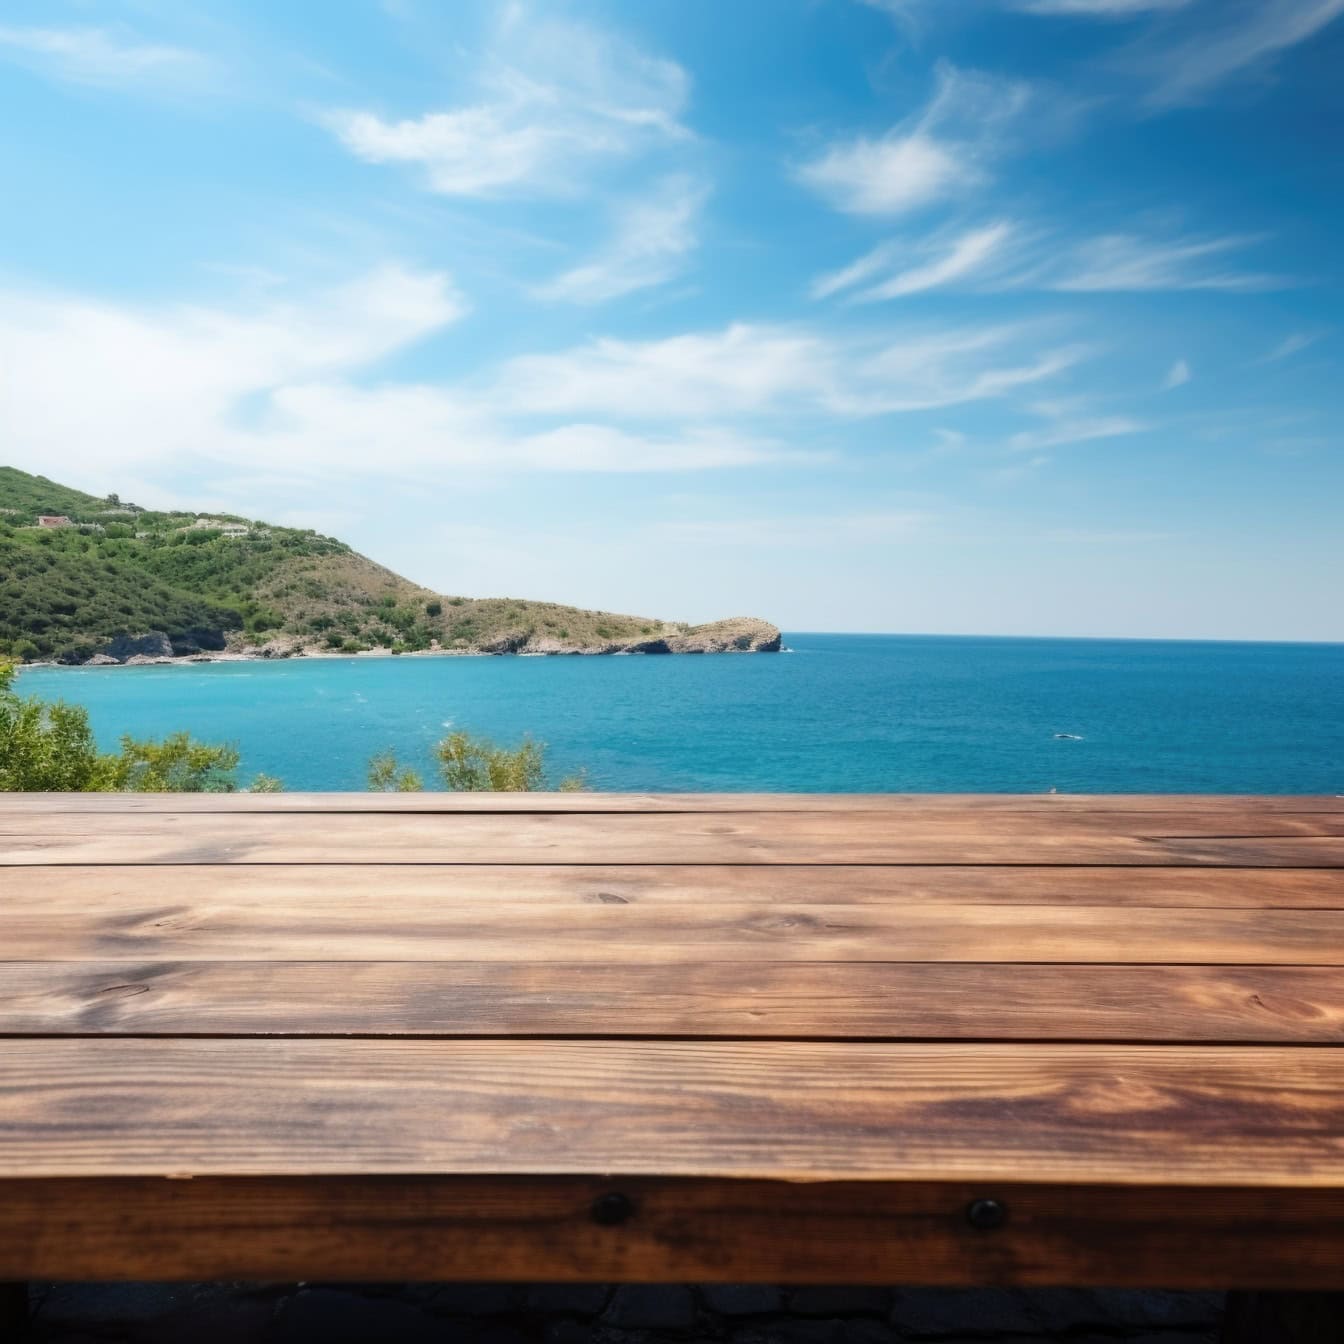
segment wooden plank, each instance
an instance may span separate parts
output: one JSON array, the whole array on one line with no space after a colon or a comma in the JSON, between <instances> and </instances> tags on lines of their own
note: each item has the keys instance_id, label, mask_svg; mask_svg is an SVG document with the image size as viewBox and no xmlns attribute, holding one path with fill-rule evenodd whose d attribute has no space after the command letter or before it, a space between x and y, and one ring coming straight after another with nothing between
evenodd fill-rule
<instances>
[{"instance_id":1,"label":"wooden plank","mask_svg":"<svg viewBox=\"0 0 1344 1344\"><path fill-rule=\"evenodd\" d=\"M0 838L166 836L182 833L210 838L231 833L247 839L354 836L366 841L381 837L407 843L482 843L509 836L522 845L541 842L577 845L593 841L733 839L767 845L795 836L812 843L848 846L917 839L961 839L971 834L984 840L1064 843L1093 840L1213 840L1279 838L1337 838L1344 834L1344 813L1201 812L1177 808L1153 812L1049 811L927 812L923 810L695 813L500 813L255 812L238 815L208 812L123 812L0 814Z\"/></svg>"},{"instance_id":2,"label":"wooden plank","mask_svg":"<svg viewBox=\"0 0 1344 1344\"><path fill-rule=\"evenodd\" d=\"M0 1060L0 1177L401 1174L725 1177L787 1181L1081 1182L1178 1187L1232 1185L1270 1189L1344 1190L1344 1052L1312 1047L795 1043L789 1042L40 1039L9 1039Z\"/></svg>"},{"instance_id":3,"label":"wooden plank","mask_svg":"<svg viewBox=\"0 0 1344 1344\"><path fill-rule=\"evenodd\" d=\"M303 908L228 905L186 893L175 905L111 907L106 901L54 907L37 890L5 899L6 956L14 960L247 960L569 962L797 962L801 961L1022 962L1344 965L1344 911L1031 906L744 906L706 903L553 907L535 903L478 905L444 899L437 907L408 909L338 896Z\"/></svg>"},{"instance_id":4,"label":"wooden plank","mask_svg":"<svg viewBox=\"0 0 1344 1344\"><path fill-rule=\"evenodd\" d=\"M949 814L1013 812L1072 813L1169 813L1176 809L1262 816L1283 813L1344 815L1344 795L1052 794L969 794L935 793L904 794L708 793L456 793L374 794L362 792L285 792L277 794L0 793L0 813L125 812L284 813L288 812L383 813L629 813L838 812L871 811Z\"/></svg>"},{"instance_id":5,"label":"wooden plank","mask_svg":"<svg viewBox=\"0 0 1344 1344\"><path fill-rule=\"evenodd\" d=\"M535 902L559 906L698 902L759 905L856 904L1032 904L1344 909L1344 870L1053 866L671 865L525 865L519 864L331 865L52 865L35 874L0 874L0 902L10 903L33 892L55 922L94 904L107 913L176 905L185 893L199 890L225 906L281 906L299 913L337 903L376 901L381 907L432 915L448 900L462 905Z\"/></svg>"},{"instance_id":6,"label":"wooden plank","mask_svg":"<svg viewBox=\"0 0 1344 1344\"><path fill-rule=\"evenodd\" d=\"M1344 1272L1344 1209L1336 1192L1221 1188L1190 1190L1092 1185L843 1182L799 1184L747 1181L551 1178L411 1178L354 1176L313 1178L0 1180L0 1273L34 1279L148 1280L579 1281L1126 1286L1331 1288ZM1009 1214L1003 1226L988 1233L968 1225L968 1204L987 1195L1001 1199ZM594 1202L614 1192L629 1199L633 1216L615 1226L593 1221Z\"/></svg>"},{"instance_id":7,"label":"wooden plank","mask_svg":"<svg viewBox=\"0 0 1344 1344\"><path fill-rule=\"evenodd\" d=\"M1001 819L995 824L952 817L938 823L925 817L900 821L877 814L822 815L740 814L718 819L687 815L349 816L253 815L246 820L205 814L106 815L13 817L0 826L0 865L167 863L581 863L814 864L838 861L854 864L988 864L1215 865L1245 867L1344 867L1344 836L1297 833L1337 826L1295 817L1259 820L1258 830L1294 833L1222 837L1195 833L1226 823L1215 818L1203 829L1188 815L1162 823L1146 816L1125 831L1084 818Z\"/></svg>"},{"instance_id":8,"label":"wooden plank","mask_svg":"<svg viewBox=\"0 0 1344 1344\"><path fill-rule=\"evenodd\" d=\"M1344 975L1332 968L830 963L541 964L366 962L174 962L143 964L119 962L0 962L0 1035L302 1036L542 1036L726 1038L829 1038L1083 1041L1344 1043Z\"/></svg>"}]
</instances>

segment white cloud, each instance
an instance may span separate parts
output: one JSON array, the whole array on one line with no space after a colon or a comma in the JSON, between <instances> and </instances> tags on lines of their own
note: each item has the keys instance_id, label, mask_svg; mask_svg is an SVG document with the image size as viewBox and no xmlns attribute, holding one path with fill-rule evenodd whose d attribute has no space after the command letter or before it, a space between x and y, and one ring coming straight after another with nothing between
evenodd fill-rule
<instances>
[{"instance_id":1,"label":"white cloud","mask_svg":"<svg viewBox=\"0 0 1344 1344\"><path fill-rule=\"evenodd\" d=\"M590 261L562 273L536 291L540 297L589 304L599 303L637 290L663 284L680 273L688 254L698 245L698 217L709 192L704 185L683 175L662 179L648 196L625 204L619 212L615 233L606 248Z\"/></svg>"},{"instance_id":2,"label":"white cloud","mask_svg":"<svg viewBox=\"0 0 1344 1344\"><path fill-rule=\"evenodd\" d=\"M651 57L613 34L594 28L552 19L537 20L514 4L504 7L491 50L480 60L479 95L475 102L392 121L370 110L335 109L321 118L348 150L367 162L419 164L430 190L444 195L486 197L512 192L562 193L573 190L575 174L595 161L625 157L651 142L683 138L688 134L678 121L689 85L684 70L672 61Z\"/></svg>"},{"instance_id":3,"label":"white cloud","mask_svg":"<svg viewBox=\"0 0 1344 1344\"><path fill-rule=\"evenodd\" d=\"M14 463L47 475L121 488L125 479L172 480L179 498L199 479L222 506L276 512L302 495L321 506L321 491L335 483L381 477L422 484L462 480L463 473L690 471L818 460L752 430L696 422L673 413L648 430L633 430L578 414L521 424L507 379L490 387L369 380L379 360L455 323L465 308L446 276L387 265L344 285L241 312L202 306L138 309L51 294L0 294L0 414Z\"/></svg>"},{"instance_id":4,"label":"white cloud","mask_svg":"<svg viewBox=\"0 0 1344 1344\"><path fill-rule=\"evenodd\" d=\"M510 449L523 465L556 471L635 472L653 470L701 470L784 462L799 463L820 461L823 454L789 451L770 441L717 428L695 429L658 435L635 434L604 424L569 424L556 429L518 438Z\"/></svg>"},{"instance_id":5,"label":"white cloud","mask_svg":"<svg viewBox=\"0 0 1344 1344\"><path fill-rule=\"evenodd\" d=\"M1256 291L1283 287L1294 283L1287 277L1209 266L1211 260L1251 245L1260 240L1249 236L1193 237L1159 240L1132 234L1110 234L1080 242L1056 261L1043 263L1035 278L1046 288L1072 292L1191 290Z\"/></svg>"},{"instance_id":6,"label":"white cloud","mask_svg":"<svg viewBox=\"0 0 1344 1344\"><path fill-rule=\"evenodd\" d=\"M939 287L983 273L1002 253L1014 232L1013 224L1003 221L966 231L952 238L939 239L919 250L936 253L931 260L918 265L898 267L885 280L856 292L855 299L864 302L891 299ZM820 277L812 286L813 297L824 297L858 285L893 267L903 256L894 243L880 246L841 271Z\"/></svg>"},{"instance_id":7,"label":"white cloud","mask_svg":"<svg viewBox=\"0 0 1344 1344\"><path fill-rule=\"evenodd\" d=\"M1105 19L1123 19L1158 10L1173 10L1185 7L1193 0L1016 0L1012 7L1027 13L1054 16L1078 16Z\"/></svg>"},{"instance_id":8,"label":"white cloud","mask_svg":"<svg viewBox=\"0 0 1344 1344\"><path fill-rule=\"evenodd\" d=\"M94 27L49 28L0 26L0 55L59 79L86 86L140 88L149 83L180 82L190 78L199 79L210 63L197 51L166 45L143 42L124 32Z\"/></svg>"},{"instance_id":9,"label":"white cloud","mask_svg":"<svg viewBox=\"0 0 1344 1344\"><path fill-rule=\"evenodd\" d=\"M142 311L60 295L6 294L0 308L0 363L8 373L0 388L0 416L11 442L29 457L74 472L94 470L111 451L122 465L198 455L228 459L232 453L265 461L267 431L240 424L253 399L283 396L284 389L363 367L457 319L464 307L445 276L388 266L328 291L256 308L245 316L231 310L188 306Z\"/></svg>"},{"instance_id":10,"label":"white cloud","mask_svg":"<svg viewBox=\"0 0 1344 1344\"><path fill-rule=\"evenodd\" d=\"M854 136L831 143L821 154L796 169L797 179L844 212L865 215L898 216L965 193L987 181L1004 127L1021 112L1029 97L1027 86L941 66L938 75L938 90L929 105L916 117L878 137Z\"/></svg>"},{"instance_id":11,"label":"white cloud","mask_svg":"<svg viewBox=\"0 0 1344 1344\"><path fill-rule=\"evenodd\" d=\"M1151 17L1160 20L1130 46L1121 64L1129 73L1151 87L1146 99L1150 107L1165 108L1201 102L1218 87L1242 72L1265 68L1274 58L1309 39L1344 12L1344 0L1209 0L1202 4L1192 0L999 0L1004 8L1038 16L1085 18L1115 22ZM863 0L914 27L915 21L955 9L947 0Z\"/></svg>"},{"instance_id":12,"label":"white cloud","mask_svg":"<svg viewBox=\"0 0 1344 1344\"><path fill-rule=\"evenodd\" d=\"M1052 448L1129 435L1147 430L1148 424L1126 416L1063 418L1044 429L1020 432L1011 436L1008 442L1012 450L1038 452Z\"/></svg>"},{"instance_id":13,"label":"white cloud","mask_svg":"<svg viewBox=\"0 0 1344 1344\"><path fill-rule=\"evenodd\" d=\"M505 364L497 396L511 394L519 409L535 414L605 414L643 418L681 417L708 418L770 409L782 401L823 396L831 353L824 339L804 329L735 324L721 331L687 334L640 343L603 338L558 354L518 356Z\"/></svg>"},{"instance_id":14,"label":"white cloud","mask_svg":"<svg viewBox=\"0 0 1344 1344\"><path fill-rule=\"evenodd\" d=\"M1160 108L1199 102L1218 86L1244 70L1261 67L1277 55L1310 38L1344 12L1344 0L1223 0L1199 11L1198 21L1189 22L1180 40L1168 43L1164 34L1134 49L1134 67L1156 80L1149 102Z\"/></svg>"},{"instance_id":15,"label":"white cloud","mask_svg":"<svg viewBox=\"0 0 1344 1344\"><path fill-rule=\"evenodd\" d=\"M935 329L920 325L893 334L836 337L802 326L768 326L738 323L723 329L642 342L601 339L560 353L518 357L506 363L491 395L525 414L695 420L754 415L873 416L936 408L996 397L1062 373L1085 355L1077 347L1042 346L1038 332L1025 326Z\"/></svg>"},{"instance_id":16,"label":"white cloud","mask_svg":"<svg viewBox=\"0 0 1344 1344\"><path fill-rule=\"evenodd\" d=\"M1287 336L1263 356L1260 362L1266 363L1275 362L1288 358L1316 343L1320 338L1320 333L1294 332Z\"/></svg>"},{"instance_id":17,"label":"white cloud","mask_svg":"<svg viewBox=\"0 0 1344 1344\"><path fill-rule=\"evenodd\" d=\"M893 240L879 245L844 268L818 276L809 287L811 298L822 299L863 283L893 266L902 254L902 246Z\"/></svg>"},{"instance_id":18,"label":"white cloud","mask_svg":"<svg viewBox=\"0 0 1344 1344\"><path fill-rule=\"evenodd\" d=\"M829 199L839 209L858 214L897 215L955 195L983 180L984 174L970 154L961 154L957 147L941 144L920 130L906 135L892 135L879 139L860 137L830 147L822 156L798 170L801 181Z\"/></svg>"},{"instance_id":19,"label":"white cloud","mask_svg":"<svg viewBox=\"0 0 1344 1344\"><path fill-rule=\"evenodd\" d=\"M1239 269L1218 259L1261 241L1247 236L1154 238L1134 233L1119 233L1074 241L1018 222L999 221L952 233L942 230L915 245L886 241L841 270L819 276L811 287L812 297L826 297L849 289L855 302L887 300L953 284L980 291L1037 289L1070 292L1133 292L1198 290L1252 292L1286 287L1295 283L1291 277ZM912 255L929 258L912 266Z\"/></svg>"},{"instance_id":20,"label":"white cloud","mask_svg":"<svg viewBox=\"0 0 1344 1344\"><path fill-rule=\"evenodd\" d=\"M1184 359L1178 359L1170 368L1163 382L1163 390L1172 390L1190 382L1193 375L1189 363Z\"/></svg>"}]
</instances>

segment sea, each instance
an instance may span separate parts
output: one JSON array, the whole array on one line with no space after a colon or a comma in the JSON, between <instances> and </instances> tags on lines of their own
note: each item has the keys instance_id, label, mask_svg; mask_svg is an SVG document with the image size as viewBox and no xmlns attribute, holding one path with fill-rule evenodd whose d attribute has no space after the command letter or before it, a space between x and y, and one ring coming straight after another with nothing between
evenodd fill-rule
<instances>
[{"instance_id":1,"label":"sea","mask_svg":"<svg viewBox=\"0 0 1344 1344\"><path fill-rule=\"evenodd\" d=\"M560 657L355 657L135 667L27 669L19 679L20 691L85 705L100 742L112 747L120 735L157 736L177 729L241 748L243 780L260 771L278 776L291 791L363 789L369 756L390 747L432 780L431 746L453 729L513 744L526 734L546 744L555 777L582 769L594 789L649 791L988 792L1195 792L1344 794L1344 645L820 634L789 633L779 655Z\"/></svg>"}]
</instances>

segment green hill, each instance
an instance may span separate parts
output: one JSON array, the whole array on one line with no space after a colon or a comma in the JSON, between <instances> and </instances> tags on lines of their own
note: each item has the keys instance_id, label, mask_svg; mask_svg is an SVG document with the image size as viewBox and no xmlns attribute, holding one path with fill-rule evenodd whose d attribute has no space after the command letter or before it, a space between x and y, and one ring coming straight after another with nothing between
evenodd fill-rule
<instances>
[{"instance_id":1,"label":"green hill","mask_svg":"<svg viewBox=\"0 0 1344 1344\"><path fill-rule=\"evenodd\" d=\"M81 511L96 511L110 507L108 501L56 483L43 476L27 474L12 467L0 467L0 507L10 514L18 513L30 519L37 514L68 514Z\"/></svg>"},{"instance_id":2,"label":"green hill","mask_svg":"<svg viewBox=\"0 0 1344 1344\"><path fill-rule=\"evenodd\" d=\"M4 466L0 471L0 653L28 660L82 661L111 658L251 653L266 656L387 649L396 652L698 652L778 649L780 633L766 622L744 618L699 627L517 599L481 599L437 594L395 574L329 536L232 516L148 511L110 496L104 499ZM41 514L69 519L55 526L38 525Z\"/></svg>"}]
</instances>

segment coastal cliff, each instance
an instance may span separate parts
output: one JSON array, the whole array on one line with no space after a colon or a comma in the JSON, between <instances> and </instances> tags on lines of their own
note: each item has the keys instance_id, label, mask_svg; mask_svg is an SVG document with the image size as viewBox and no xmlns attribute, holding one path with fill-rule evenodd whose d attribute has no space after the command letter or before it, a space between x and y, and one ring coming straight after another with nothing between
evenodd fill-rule
<instances>
[{"instance_id":1,"label":"coastal cliff","mask_svg":"<svg viewBox=\"0 0 1344 1344\"><path fill-rule=\"evenodd\" d=\"M736 618L695 625L527 600L440 594L396 574L332 537L231 515L149 511L111 496L101 498L7 467L0 467L0 657L94 665L362 654L587 655L776 652L782 645L777 627L757 618Z\"/></svg>"}]
</instances>

